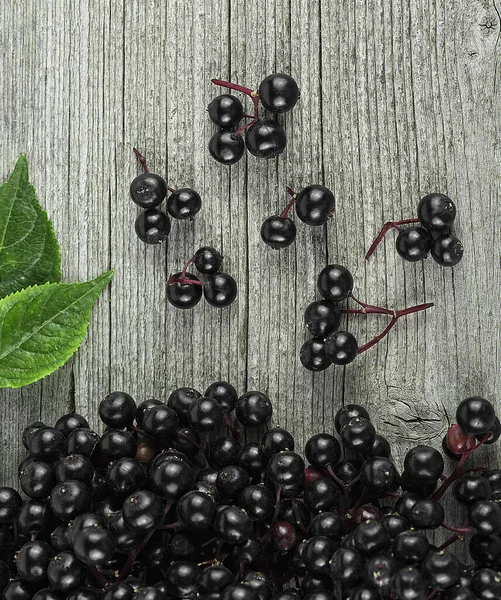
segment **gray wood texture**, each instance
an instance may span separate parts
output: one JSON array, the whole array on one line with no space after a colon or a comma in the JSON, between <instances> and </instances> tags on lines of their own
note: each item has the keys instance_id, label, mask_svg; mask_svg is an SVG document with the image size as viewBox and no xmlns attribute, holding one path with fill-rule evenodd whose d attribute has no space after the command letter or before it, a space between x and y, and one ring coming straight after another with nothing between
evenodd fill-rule
<instances>
[{"instance_id":1,"label":"gray wood texture","mask_svg":"<svg viewBox=\"0 0 501 600\"><path fill-rule=\"evenodd\" d=\"M359 402L369 409L380 432L393 440L398 463L409 446L424 441L438 445L459 400L474 393L486 396L501 410L499 382L501 319L499 308L501 237L499 7L491 0L269 0L139 1L4 0L0 5L1 82L0 87L0 177L7 177L19 153L26 151L40 199L53 221L62 246L64 275L68 281L88 279L113 266L116 278L97 305L86 341L70 364L42 382L17 391L0 390L0 481L13 483L22 451L18 436L26 423L40 418L51 421L70 408L85 413L96 426L96 405L109 390L124 389L140 400L153 396L164 399L175 386L192 385L202 390L217 377L230 380L239 390L256 389L268 392L275 405L274 422L290 428L301 443L313 432L333 429L333 416L342 403ZM297 352L306 335L302 320L303 309L316 297L315 276L327 262L339 262L352 269L359 298L394 309L433 300L435 308L400 321L387 339L350 365L313 375L301 368ZM302 87L301 103L283 119L289 139L287 152L269 163L249 156L230 169L216 164L205 149L213 129L204 109L219 91L209 80L219 76L252 87L271 71L291 72ZM363 254L385 220L414 216L420 196L436 190L448 193L458 205L457 231L467 249L463 262L453 270L442 269L431 260L416 264L404 263L395 253L392 233L368 263ZM165 175L171 186L190 185L201 192L204 206L194 223L174 222L167 245L146 248L135 236L133 226L138 210L128 197L129 182L140 171L131 150L135 145L145 153L153 170ZM238 280L239 301L222 312L202 302L192 311L177 311L166 302L166 279L203 243L223 249L225 269ZM286 184L296 188L318 182L330 186L337 198L336 214L325 228L311 228L299 223L296 243L286 251L275 252L260 242L261 221L287 204ZM384 317L351 317L349 327L361 341L369 339L386 325ZM496 464L499 449L482 450L478 462Z\"/></svg>"}]
</instances>

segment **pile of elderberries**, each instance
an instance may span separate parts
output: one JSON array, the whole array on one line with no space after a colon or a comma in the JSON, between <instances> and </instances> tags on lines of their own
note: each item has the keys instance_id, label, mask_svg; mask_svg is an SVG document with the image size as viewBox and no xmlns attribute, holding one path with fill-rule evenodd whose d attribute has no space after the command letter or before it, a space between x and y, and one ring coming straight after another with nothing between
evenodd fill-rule
<instances>
[{"instance_id":1,"label":"pile of elderberries","mask_svg":"<svg viewBox=\"0 0 501 600\"><path fill-rule=\"evenodd\" d=\"M465 462L475 450L500 438L501 426L490 401L475 396L458 404L456 421L446 432L442 448L457 464L450 475L444 476L444 458L437 449L423 445L408 450L401 474L393 462L389 442L377 433L365 408L354 404L341 407L335 418L335 432L314 434L300 453L291 434L280 426L266 430L258 442L244 442L244 431L265 425L273 413L268 396L252 390L240 396L230 384L216 381L202 395L192 388L175 389L165 403L149 399L137 405L130 395L115 391L100 403L99 414L107 429L100 435L91 429L83 415L66 414L52 427L38 422L27 427L22 436L28 455L19 468L19 483L26 500L11 487L0 488L0 585L4 600L125 600L198 599L217 600L431 600L484 600L501 598L501 471L468 467ZM449 491L464 510L464 523L452 523L439 500ZM467 536L472 564L461 564L454 554L454 542ZM430 540L429 533L441 528L451 531L449 539L437 548Z\"/></svg>"}]
</instances>

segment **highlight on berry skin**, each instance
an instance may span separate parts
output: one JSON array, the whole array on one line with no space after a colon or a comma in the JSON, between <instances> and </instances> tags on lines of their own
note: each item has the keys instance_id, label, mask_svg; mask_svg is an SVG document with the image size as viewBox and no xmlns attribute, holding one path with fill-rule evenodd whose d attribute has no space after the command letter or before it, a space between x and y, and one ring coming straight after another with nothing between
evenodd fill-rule
<instances>
[{"instance_id":1,"label":"highlight on berry skin","mask_svg":"<svg viewBox=\"0 0 501 600\"><path fill-rule=\"evenodd\" d=\"M201 300L202 292L206 301L212 306L222 308L229 306L235 300L238 291L235 279L230 274L221 271L223 258L220 252L214 248L205 246L198 249L195 254L186 264L181 272L170 275L167 284L167 299L175 308L186 309L193 308ZM198 272L199 276L187 271L192 264Z\"/></svg>"},{"instance_id":2,"label":"highlight on berry skin","mask_svg":"<svg viewBox=\"0 0 501 600\"><path fill-rule=\"evenodd\" d=\"M444 453L425 443L409 448L399 467L392 458L392 442L381 434L367 409L359 404L345 404L336 412L330 432L312 432L302 448L287 429L273 422L273 405L267 394L253 389L240 394L229 381L213 381L202 394L190 384L173 390L165 399L150 398L139 403L128 393L115 390L100 401L96 412L106 429L98 435L84 416L72 413L61 416L52 427L40 421L27 425L21 436L27 455L19 466L19 486L25 499L13 487L0 487L0 584L4 599L131 600L161 600L167 598L203 598L239 600L262 600L335 600L330 590L338 589L340 598L359 600L439 600L498 599L501 580L498 574L501 519L501 470L467 465L468 459L485 444L498 442L500 425L491 402L480 396L469 397L457 404L456 421L446 429ZM455 546L466 537L468 554ZM431 546L429 534L442 541ZM448 491L447 512L442 499ZM465 520L453 521L462 511Z\"/></svg>"},{"instance_id":3,"label":"highlight on berry skin","mask_svg":"<svg viewBox=\"0 0 501 600\"><path fill-rule=\"evenodd\" d=\"M357 299L353 294L354 279L351 273L346 267L336 264L324 266L317 279L317 288L322 298L308 305L304 314L304 321L307 328L312 337L304 342L300 349L299 356L302 366L311 371L323 371L331 365L346 365L354 361L356 357L371 348L382 340L396 324L399 319L408 315L422 311L432 307L434 303L426 303L403 309L395 310L380 307L368 304ZM354 335L341 328L342 315L366 316L372 314L390 316L390 321L383 331L374 338L360 346ZM339 303L346 300L351 300L360 307L355 309L348 308L340 309Z\"/></svg>"},{"instance_id":4,"label":"highlight on berry skin","mask_svg":"<svg viewBox=\"0 0 501 600\"><path fill-rule=\"evenodd\" d=\"M328 220L334 213L335 201L333 193L323 185L309 185L297 193L287 186L286 191L292 197L288 204L280 214L268 217L262 224L260 232L263 242L274 249L284 248L290 246L296 238L296 226L289 215L293 208L301 221L310 226L318 226L326 224Z\"/></svg>"},{"instance_id":5,"label":"highlight on berry skin","mask_svg":"<svg viewBox=\"0 0 501 600\"><path fill-rule=\"evenodd\" d=\"M210 155L218 162L225 165L236 164L243 156L246 150L258 158L272 159L285 151L287 140L285 130L277 120L268 118L260 118L259 113L260 103L267 112L277 115L289 112L296 105L300 97L300 93L297 83L289 74L274 73L266 77L256 89L251 88L218 79L212 79L212 83L232 91L242 93L251 99L253 106L252 114L247 114L242 103L238 97L225 93L214 98L207 107L209 118L217 128L209 141L208 147Z\"/></svg>"},{"instance_id":6,"label":"highlight on berry skin","mask_svg":"<svg viewBox=\"0 0 501 600\"><path fill-rule=\"evenodd\" d=\"M393 228L399 232L395 242L396 251L405 261L416 262L425 259L430 253L434 261L445 267L453 267L461 261L464 253L464 248L461 242L451 230L457 213L455 203L447 196L440 193L432 193L423 197L420 201L417 208L417 217L396 221L390 221L385 224L365 255L366 260L370 258L389 230Z\"/></svg>"},{"instance_id":7,"label":"highlight on berry skin","mask_svg":"<svg viewBox=\"0 0 501 600\"><path fill-rule=\"evenodd\" d=\"M166 211L172 218L182 220L193 220L200 210L202 205L201 197L195 190L185 187L175 189L167 185L166 180L159 175L150 172L145 157L134 147L134 152L144 171L133 180L130 186L130 194L133 202L145 210L141 211L135 222L135 231L140 240L147 244L155 245L160 243L168 237L171 229L171 221L166 213L158 208L170 192L166 202Z\"/></svg>"}]
</instances>

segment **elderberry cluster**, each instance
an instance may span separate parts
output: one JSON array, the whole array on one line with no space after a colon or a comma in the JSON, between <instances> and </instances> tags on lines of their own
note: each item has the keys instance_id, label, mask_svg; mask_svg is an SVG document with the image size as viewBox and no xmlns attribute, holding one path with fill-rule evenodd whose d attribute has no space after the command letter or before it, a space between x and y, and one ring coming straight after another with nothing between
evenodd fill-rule
<instances>
[{"instance_id":1,"label":"elderberry cluster","mask_svg":"<svg viewBox=\"0 0 501 600\"><path fill-rule=\"evenodd\" d=\"M206 246L198 249L193 258L188 261L182 272L171 274L168 281L167 292L168 301L177 308L186 309L193 308L200 300L203 292L205 300L212 306L221 308L229 306L235 299L238 291L236 282L232 276L220 271L223 258L219 251L211 247ZM186 270L192 263L203 276L203 280Z\"/></svg>"},{"instance_id":2,"label":"elderberry cluster","mask_svg":"<svg viewBox=\"0 0 501 600\"><path fill-rule=\"evenodd\" d=\"M366 260L370 257L385 235L392 227L399 231L395 244L397 252L404 260L415 262L427 258L429 253L440 266L452 267L459 263L463 256L464 250L463 245L451 230L456 214L456 207L454 203L448 196L438 193L433 193L425 196L420 200L417 210L417 218L405 219L405 220L386 223L366 254ZM401 227L402 226L420 222L420 226Z\"/></svg>"},{"instance_id":3,"label":"elderberry cluster","mask_svg":"<svg viewBox=\"0 0 501 600\"><path fill-rule=\"evenodd\" d=\"M288 75L275 73L268 76L262 81L257 90L217 79L212 80L213 84L248 95L252 100L254 109L252 115L245 114L243 105L237 97L227 94L220 95L212 100L207 109L211 120L218 128L211 138L208 146L211 156L220 163L230 165L240 161L246 148L253 155L259 158L274 158L284 151L287 142L285 130L276 120L259 118L259 102L269 112L276 114L286 113L294 107L299 99L300 92L296 81ZM248 123L240 126L241 120L249 119Z\"/></svg>"},{"instance_id":4,"label":"elderberry cluster","mask_svg":"<svg viewBox=\"0 0 501 600\"><path fill-rule=\"evenodd\" d=\"M305 368L312 371L322 371L331 365L345 365L350 363L360 354L366 351L385 337L400 318L433 307L432 303L422 304L396 311L371 305L356 299L353 295L354 280L352 275L346 267L336 264L325 266L317 278L317 288L323 299L311 303L306 309L304 315L305 324L309 332L313 337L305 341L300 350L300 361ZM359 345L354 335L347 331L340 329L342 314L364 315L375 314L386 315L392 318L382 333L363 345ZM339 309L339 303L349 298L361 308L353 309Z\"/></svg>"},{"instance_id":5,"label":"elderberry cluster","mask_svg":"<svg viewBox=\"0 0 501 600\"><path fill-rule=\"evenodd\" d=\"M144 156L140 154L138 150L134 148L135 153L143 167L144 171L133 180L130 186L130 194L133 201L139 206L145 209L138 216L135 223L135 230L138 237L146 244L159 244L167 238L171 229L171 223L168 215L157 207L163 202L168 192L171 192L166 203L167 212L175 219L186 220L192 220L201 208L201 197L195 190L186 187L175 189L168 186L164 178L157 174L151 173L148 168Z\"/></svg>"},{"instance_id":6,"label":"elderberry cluster","mask_svg":"<svg viewBox=\"0 0 501 600\"><path fill-rule=\"evenodd\" d=\"M459 403L456 423L448 429L445 444L458 463L449 477L443 475L444 459L437 449L422 445L408 450L401 476L392 460L390 443L376 432L364 407L346 404L335 416L335 432L314 434L307 442L302 455L295 451L294 437L280 426L266 430L257 442L242 442L243 434L269 422L273 407L267 395L253 390L239 396L231 384L220 381L210 385L203 396L191 387L173 390L166 403L153 399L138 404L125 392L113 392L100 403L99 416L107 428L101 436L90 428L86 418L75 413L62 416L53 427L38 422L26 427L22 437L28 455L19 468L19 484L27 500L11 487L0 488L0 588L3 600L154 600L181 599L216 600L435 600L491 600L501 598L501 470L467 469L464 462L476 449L499 438L500 426L490 402L476 396ZM466 510L466 525L457 528L446 522L440 498L454 484L454 496ZM448 547L468 534L472 565L462 565ZM451 531L451 537L437 548L427 535L440 527Z\"/></svg>"},{"instance_id":7,"label":"elderberry cluster","mask_svg":"<svg viewBox=\"0 0 501 600\"><path fill-rule=\"evenodd\" d=\"M319 226L325 224L334 211L335 199L333 193L323 185L310 185L303 189L297 194L288 186L287 191L292 198L287 206L281 214L268 217L263 223L260 231L262 240L268 245L276 249L288 247L293 243L296 237L296 226L288 215L293 206L299 219L310 226Z\"/></svg>"}]
</instances>

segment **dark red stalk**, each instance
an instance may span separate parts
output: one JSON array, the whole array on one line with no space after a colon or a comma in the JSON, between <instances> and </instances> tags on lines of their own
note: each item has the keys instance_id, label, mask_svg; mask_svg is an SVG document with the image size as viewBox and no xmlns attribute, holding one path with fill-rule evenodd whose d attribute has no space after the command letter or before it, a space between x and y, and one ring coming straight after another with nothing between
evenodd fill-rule
<instances>
[{"instance_id":1,"label":"dark red stalk","mask_svg":"<svg viewBox=\"0 0 501 600\"><path fill-rule=\"evenodd\" d=\"M99 571L96 566L92 565L87 567L89 573L102 588L104 588L109 585L110 582Z\"/></svg>"},{"instance_id":2,"label":"dark red stalk","mask_svg":"<svg viewBox=\"0 0 501 600\"><path fill-rule=\"evenodd\" d=\"M145 173L149 173L150 171L147 165L145 157L135 148L133 148L133 151L138 159Z\"/></svg>"},{"instance_id":3,"label":"dark red stalk","mask_svg":"<svg viewBox=\"0 0 501 600\"><path fill-rule=\"evenodd\" d=\"M432 497L435 500L440 500L449 487L462 475L465 473L462 468L468 457L485 443L490 437L490 433L487 433L481 441L472 448L469 449L464 452L451 475L445 479L440 488L436 491Z\"/></svg>"},{"instance_id":4,"label":"dark red stalk","mask_svg":"<svg viewBox=\"0 0 501 600\"><path fill-rule=\"evenodd\" d=\"M385 223L380 232L373 242L366 254L364 259L368 260L384 237L388 231L392 228L399 229L401 225L411 224L421 222L416 218L415 218L398 221L392 221Z\"/></svg>"},{"instance_id":5,"label":"dark red stalk","mask_svg":"<svg viewBox=\"0 0 501 600\"><path fill-rule=\"evenodd\" d=\"M190 264L194 263L195 259L191 258L185 265L181 274L176 280L171 272L169 276L168 285L174 285L175 283L188 284L199 285L203 286L204 282L197 280L188 279L186 276L187 270Z\"/></svg>"},{"instance_id":6,"label":"dark red stalk","mask_svg":"<svg viewBox=\"0 0 501 600\"><path fill-rule=\"evenodd\" d=\"M443 522L441 526L443 527L443 528L448 530L459 534L463 534L470 533L473 529L466 527L457 528L452 526L447 525Z\"/></svg>"},{"instance_id":7,"label":"dark red stalk","mask_svg":"<svg viewBox=\"0 0 501 600\"><path fill-rule=\"evenodd\" d=\"M174 189L176 188L170 187L172 186L167 186L168 191L173 192L177 191Z\"/></svg>"},{"instance_id":8,"label":"dark red stalk","mask_svg":"<svg viewBox=\"0 0 501 600\"><path fill-rule=\"evenodd\" d=\"M254 114L251 118L250 115L244 115L247 117L252 119L249 123L245 125L236 132L235 131L235 135L239 134L248 127L254 123L258 120L259 96L258 91L250 88L229 82L218 79L211 79L212 83L219 86L246 94L248 96L252 99L254 110Z\"/></svg>"},{"instance_id":9,"label":"dark red stalk","mask_svg":"<svg viewBox=\"0 0 501 600\"><path fill-rule=\"evenodd\" d=\"M238 430L233 424L230 419L228 414L225 411L224 415L224 419L225 423L231 432L234 439L238 440L240 436L240 432Z\"/></svg>"}]
</instances>

